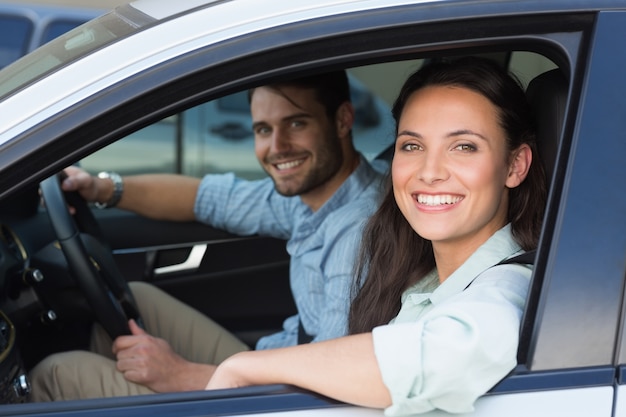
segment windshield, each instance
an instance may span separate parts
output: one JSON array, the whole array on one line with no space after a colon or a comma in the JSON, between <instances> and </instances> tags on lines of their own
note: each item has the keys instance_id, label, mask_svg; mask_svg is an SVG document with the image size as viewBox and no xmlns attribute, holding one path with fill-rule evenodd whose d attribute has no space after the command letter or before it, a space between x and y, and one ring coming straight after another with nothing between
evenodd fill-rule
<instances>
[{"instance_id":1,"label":"windshield","mask_svg":"<svg viewBox=\"0 0 626 417\"><path fill-rule=\"evenodd\" d=\"M129 7L122 7L113 11L76 28L64 34L0 71L0 100L29 84L74 61L122 38L146 26L155 20Z\"/></svg>"}]
</instances>

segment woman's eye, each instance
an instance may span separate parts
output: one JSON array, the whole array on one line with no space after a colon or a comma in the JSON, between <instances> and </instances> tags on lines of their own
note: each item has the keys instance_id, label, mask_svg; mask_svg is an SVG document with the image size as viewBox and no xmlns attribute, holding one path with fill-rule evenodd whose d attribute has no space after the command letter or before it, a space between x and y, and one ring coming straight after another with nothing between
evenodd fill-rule
<instances>
[{"instance_id":1,"label":"woman's eye","mask_svg":"<svg viewBox=\"0 0 626 417\"><path fill-rule=\"evenodd\" d=\"M465 152L471 152L476 151L476 147L474 145L470 144L460 144L455 147L455 149Z\"/></svg>"},{"instance_id":2,"label":"woman's eye","mask_svg":"<svg viewBox=\"0 0 626 417\"><path fill-rule=\"evenodd\" d=\"M417 151L421 149L421 146L417 144L413 143L409 143L404 145L403 145L401 149L404 151Z\"/></svg>"}]
</instances>

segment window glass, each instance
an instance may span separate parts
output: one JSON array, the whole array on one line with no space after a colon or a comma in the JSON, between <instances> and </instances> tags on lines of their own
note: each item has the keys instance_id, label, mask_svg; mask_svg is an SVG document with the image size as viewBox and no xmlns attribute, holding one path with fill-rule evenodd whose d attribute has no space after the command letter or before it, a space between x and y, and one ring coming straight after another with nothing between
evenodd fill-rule
<instances>
[{"instance_id":1,"label":"window glass","mask_svg":"<svg viewBox=\"0 0 626 417\"><path fill-rule=\"evenodd\" d=\"M124 175L147 173L172 173L183 172L177 165L177 139L179 127L179 116L165 119L141 130L81 160L80 165L87 170L93 173L106 170L112 170Z\"/></svg>"},{"instance_id":2,"label":"window glass","mask_svg":"<svg viewBox=\"0 0 626 417\"><path fill-rule=\"evenodd\" d=\"M532 52L520 51L512 52L509 67L511 72L515 74L523 85L526 87L533 78L542 73L548 71L557 67L556 64L544 56Z\"/></svg>"},{"instance_id":3,"label":"window glass","mask_svg":"<svg viewBox=\"0 0 626 417\"><path fill-rule=\"evenodd\" d=\"M16 60L27 52L28 47L33 28L33 23L26 18L14 16L0 16L0 68L4 67Z\"/></svg>"}]
</instances>

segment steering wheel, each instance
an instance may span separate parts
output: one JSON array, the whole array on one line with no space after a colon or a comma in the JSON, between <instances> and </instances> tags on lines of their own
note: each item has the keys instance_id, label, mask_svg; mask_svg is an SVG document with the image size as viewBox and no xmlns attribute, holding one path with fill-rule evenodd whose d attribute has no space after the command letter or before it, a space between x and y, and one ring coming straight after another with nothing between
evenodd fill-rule
<instances>
[{"instance_id":1,"label":"steering wheel","mask_svg":"<svg viewBox=\"0 0 626 417\"><path fill-rule=\"evenodd\" d=\"M50 177L40 183L41 192L52 226L72 274L75 278L80 289L91 306L98 321L113 340L118 336L130 334L128 319L133 318L143 327L137 306L128 284L117 267L110 248L105 239L96 220L86 202L77 192L65 193L61 190L60 182L65 174L61 173ZM73 218L69 211L68 202L76 210Z\"/></svg>"}]
</instances>

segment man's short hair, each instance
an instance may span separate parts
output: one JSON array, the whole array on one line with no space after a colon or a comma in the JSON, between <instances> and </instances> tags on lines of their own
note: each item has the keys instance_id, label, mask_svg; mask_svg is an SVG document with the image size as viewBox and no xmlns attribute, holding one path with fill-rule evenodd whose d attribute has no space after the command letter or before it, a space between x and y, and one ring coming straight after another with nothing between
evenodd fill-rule
<instances>
[{"instance_id":1,"label":"man's short hair","mask_svg":"<svg viewBox=\"0 0 626 417\"><path fill-rule=\"evenodd\" d=\"M314 89L317 100L324 106L329 119L333 120L340 105L347 101L351 101L350 94L350 89L347 74L345 70L340 70L336 71L316 74L309 76L280 81L266 85L266 87L272 87L279 88L282 86L292 86L307 89ZM254 89L250 89L248 95L250 100L253 93Z\"/></svg>"}]
</instances>

